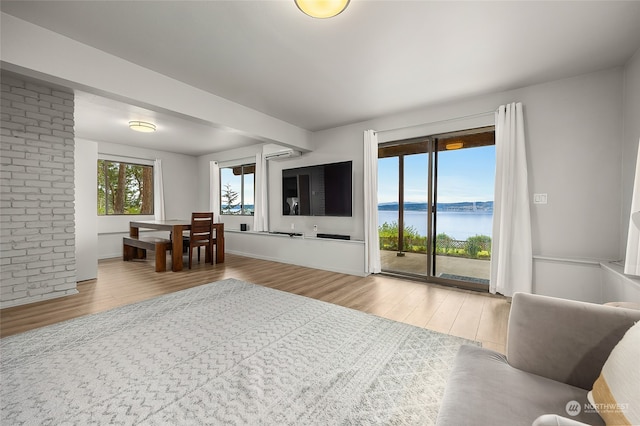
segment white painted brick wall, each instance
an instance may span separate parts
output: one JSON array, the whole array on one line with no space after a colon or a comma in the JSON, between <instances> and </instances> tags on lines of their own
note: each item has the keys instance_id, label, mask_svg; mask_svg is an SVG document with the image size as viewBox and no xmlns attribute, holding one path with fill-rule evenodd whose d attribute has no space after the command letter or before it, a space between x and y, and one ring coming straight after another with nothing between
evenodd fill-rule
<instances>
[{"instance_id":1,"label":"white painted brick wall","mask_svg":"<svg viewBox=\"0 0 640 426\"><path fill-rule=\"evenodd\" d=\"M0 178L0 308L9 307L76 293L75 229L74 210L74 94L9 72L2 71L1 77Z\"/></svg>"}]
</instances>

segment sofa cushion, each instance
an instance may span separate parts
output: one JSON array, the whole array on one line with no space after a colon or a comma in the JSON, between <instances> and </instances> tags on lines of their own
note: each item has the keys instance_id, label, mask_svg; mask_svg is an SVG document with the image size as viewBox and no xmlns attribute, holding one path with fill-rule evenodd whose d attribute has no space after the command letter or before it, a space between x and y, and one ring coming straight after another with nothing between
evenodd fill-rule
<instances>
[{"instance_id":1,"label":"sofa cushion","mask_svg":"<svg viewBox=\"0 0 640 426\"><path fill-rule=\"evenodd\" d=\"M623 338L616 346L605 363L599 376L595 382L592 390L589 394L589 399L608 425L635 425L640 424L640 368L638 368L638 359L640 359L640 322L628 330Z\"/></svg>"},{"instance_id":2,"label":"sofa cushion","mask_svg":"<svg viewBox=\"0 0 640 426\"><path fill-rule=\"evenodd\" d=\"M631 326L640 319L640 311L613 307L525 293L517 293L513 296L512 307L508 322L507 356L509 364L518 369L573 385L587 390L591 389L610 353Z\"/></svg>"},{"instance_id":3,"label":"sofa cushion","mask_svg":"<svg viewBox=\"0 0 640 426\"><path fill-rule=\"evenodd\" d=\"M513 368L508 364L504 355L485 349L467 345L463 345L457 354L452 371L449 377L437 421L437 426L494 425L516 426L521 425L530 426L542 414L555 414L593 425L605 425L597 413L586 411L582 409L587 401L587 394L586 390ZM575 406L577 401L578 413L572 411L571 416L566 412L569 405Z\"/></svg>"}]
</instances>

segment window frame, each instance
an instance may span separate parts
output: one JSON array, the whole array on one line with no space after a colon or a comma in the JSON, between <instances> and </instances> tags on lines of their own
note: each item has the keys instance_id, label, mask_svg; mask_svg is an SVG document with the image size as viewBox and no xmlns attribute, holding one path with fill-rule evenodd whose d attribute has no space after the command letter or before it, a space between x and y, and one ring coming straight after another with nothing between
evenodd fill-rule
<instances>
[{"instance_id":1,"label":"window frame","mask_svg":"<svg viewBox=\"0 0 640 426\"><path fill-rule=\"evenodd\" d=\"M255 212L255 201L256 189L255 185L256 175L256 162L245 162L238 164L230 164L219 167L219 192L220 197L219 201L220 209L219 214L222 216L253 216ZM224 186L222 174L224 169L231 169L233 174L240 177L240 195L239 212L236 213L224 210L223 197L223 192ZM254 210L247 212L245 200L245 176L253 175L253 201ZM240 169L240 174L235 173L234 169ZM249 173L245 172L245 169L250 169Z\"/></svg>"},{"instance_id":2,"label":"window frame","mask_svg":"<svg viewBox=\"0 0 640 426\"><path fill-rule=\"evenodd\" d=\"M126 159L122 159L117 157L103 156L99 156L96 163L97 167L96 185L97 189L97 199L96 212L98 217L134 216L153 216L155 211L155 184L155 168L153 162L144 162L144 160ZM131 213L129 212L117 213L109 213L108 181L108 175L106 172L107 163L118 164L123 164L127 167L129 166L150 168L151 172L150 186L150 212ZM105 179L104 184L104 213L100 213L100 180L101 162L104 163L102 167ZM142 212L142 203L138 207Z\"/></svg>"}]
</instances>

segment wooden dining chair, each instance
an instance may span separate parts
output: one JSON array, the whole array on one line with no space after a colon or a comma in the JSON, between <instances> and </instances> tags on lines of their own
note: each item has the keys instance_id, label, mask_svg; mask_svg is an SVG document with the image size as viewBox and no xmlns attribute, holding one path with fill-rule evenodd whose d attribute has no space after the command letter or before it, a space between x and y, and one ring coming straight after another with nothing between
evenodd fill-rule
<instances>
[{"instance_id":1,"label":"wooden dining chair","mask_svg":"<svg viewBox=\"0 0 640 426\"><path fill-rule=\"evenodd\" d=\"M200 247L206 247L206 255L205 260L214 264L214 256L213 249L214 243L213 226L214 216L212 212L193 212L191 220L191 228L189 232L189 270L192 266L193 247L198 249L198 262L200 259Z\"/></svg>"}]
</instances>

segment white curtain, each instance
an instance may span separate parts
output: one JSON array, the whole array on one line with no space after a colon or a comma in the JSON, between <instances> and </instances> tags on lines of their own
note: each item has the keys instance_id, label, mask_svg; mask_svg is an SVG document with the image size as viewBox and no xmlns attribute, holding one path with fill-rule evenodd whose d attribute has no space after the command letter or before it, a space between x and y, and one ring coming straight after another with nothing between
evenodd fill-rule
<instances>
[{"instance_id":1,"label":"white curtain","mask_svg":"<svg viewBox=\"0 0 640 426\"><path fill-rule=\"evenodd\" d=\"M254 211L254 219L253 230L257 232L268 231L267 187L267 165L266 160L261 153L256 153L255 172L255 188Z\"/></svg>"},{"instance_id":2,"label":"white curtain","mask_svg":"<svg viewBox=\"0 0 640 426\"><path fill-rule=\"evenodd\" d=\"M634 184L629 224L624 271L625 274L640 276L640 141L639 141Z\"/></svg>"},{"instance_id":3,"label":"white curtain","mask_svg":"<svg viewBox=\"0 0 640 426\"><path fill-rule=\"evenodd\" d=\"M492 246L490 292L511 296L516 292L532 293L532 256L531 227L523 112L521 102L500 106L496 114L495 132L496 144L496 172Z\"/></svg>"},{"instance_id":4,"label":"white curtain","mask_svg":"<svg viewBox=\"0 0 640 426\"><path fill-rule=\"evenodd\" d=\"M210 161L210 210L214 215L214 222L217 222L219 220L220 208L220 175L218 163L215 161Z\"/></svg>"},{"instance_id":5,"label":"white curtain","mask_svg":"<svg viewBox=\"0 0 640 426\"><path fill-rule=\"evenodd\" d=\"M160 159L156 159L154 162L154 220L165 220L165 206L163 186L163 179L162 164Z\"/></svg>"},{"instance_id":6,"label":"white curtain","mask_svg":"<svg viewBox=\"0 0 640 426\"><path fill-rule=\"evenodd\" d=\"M378 227L378 141L377 134L372 130L368 130L364 132L364 211L365 233L365 273L381 273L381 266Z\"/></svg>"}]
</instances>

